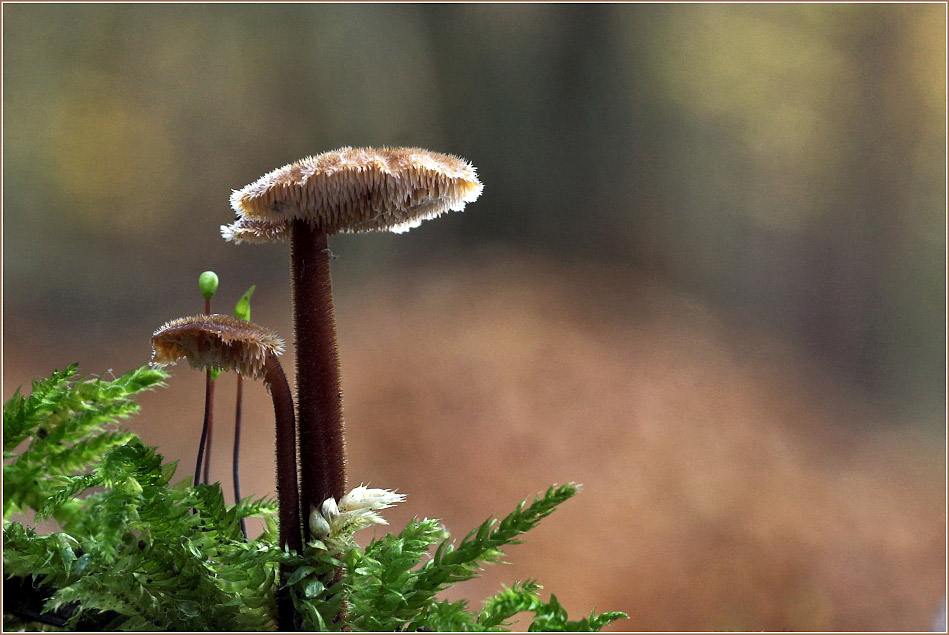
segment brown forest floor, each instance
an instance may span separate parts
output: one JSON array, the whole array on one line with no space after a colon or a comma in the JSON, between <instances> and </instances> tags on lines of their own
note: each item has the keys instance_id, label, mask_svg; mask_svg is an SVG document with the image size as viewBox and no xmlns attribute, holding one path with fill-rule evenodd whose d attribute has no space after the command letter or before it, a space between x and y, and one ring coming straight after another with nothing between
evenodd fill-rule
<instances>
[{"instance_id":1,"label":"brown forest floor","mask_svg":"<svg viewBox=\"0 0 949 635\"><path fill-rule=\"evenodd\" d=\"M864 397L781 342L642 275L591 267L566 269L536 258L500 257L431 274L414 270L337 293L351 482L398 489L409 499L386 515L396 528L415 515L442 518L456 537L552 483L580 481L585 490L507 554L511 564L490 566L482 579L466 583L449 597L478 601L514 580L535 577L577 617L592 610L626 610L632 619L612 625L616 630L928 630L945 588L946 530L943 441L884 418ZM204 393L202 376L179 365L167 388L142 398L143 413L129 424L170 458L181 458L180 477L191 471ZM244 494L273 493L271 413L264 390L245 389ZM20 318L7 316L20 338L5 337L5 397L32 377L74 361L72 352L51 352ZM227 481L234 379L223 377L218 389L215 471ZM109 359L80 359L87 373ZM269 323L291 340L288 316L285 323Z\"/></svg>"}]
</instances>

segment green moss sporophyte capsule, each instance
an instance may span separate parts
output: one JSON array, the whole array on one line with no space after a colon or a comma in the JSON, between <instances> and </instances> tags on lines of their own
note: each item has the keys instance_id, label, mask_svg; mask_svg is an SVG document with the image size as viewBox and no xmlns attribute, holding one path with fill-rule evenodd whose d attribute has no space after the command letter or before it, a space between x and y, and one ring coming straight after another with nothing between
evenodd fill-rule
<instances>
[{"instance_id":1,"label":"green moss sporophyte capsule","mask_svg":"<svg viewBox=\"0 0 949 635\"><path fill-rule=\"evenodd\" d=\"M203 296L206 300L210 300L217 291L219 284L218 276L212 271L206 271L199 275L199 288Z\"/></svg>"}]
</instances>

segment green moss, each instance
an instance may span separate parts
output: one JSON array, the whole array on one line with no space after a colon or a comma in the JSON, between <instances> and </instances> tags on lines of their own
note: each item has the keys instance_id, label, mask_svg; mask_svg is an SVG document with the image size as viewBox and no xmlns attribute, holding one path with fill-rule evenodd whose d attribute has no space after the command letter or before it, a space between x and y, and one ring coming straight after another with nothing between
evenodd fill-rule
<instances>
[{"instance_id":1,"label":"green moss","mask_svg":"<svg viewBox=\"0 0 949 635\"><path fill-rule=\"evenodd\" d=\"M4 628L131 630L255 631L276 629L274 610L280 563L291 565L288 585L305 630L338 630L344 625L335 619L345 607L345 625L354 630L505 630L515 613L533 613L533 630L596 630L625 615L613 612L571 621L553 595L546 603L539 597L540 586L531 580L505 589L487 600L479 612L465 603L439 600L439 592L476 576L484 564L500 560L503 546L512 544L579 490L574 484L552 487L499 520L489 519L456 544L437 520L412 520L403 530L359 547L349 534L307 544L301 554L277 548L276 506L271 500L247 500L228 506L219 485L192 485L186 480L173 482L176 466L117 423L137 411L133 395L162 385L167 373L144 366L111 381L79 376L76 364L34 383L29 397L16 393L4 406ZM240 529L241 518L263 518L265 530L257 539L245 542ZM38 519L52 518L60 530L42 534L21 518L31 510ZM342 566L342 578L334 582L334 569Z\"/></svg>"}]
</instances>

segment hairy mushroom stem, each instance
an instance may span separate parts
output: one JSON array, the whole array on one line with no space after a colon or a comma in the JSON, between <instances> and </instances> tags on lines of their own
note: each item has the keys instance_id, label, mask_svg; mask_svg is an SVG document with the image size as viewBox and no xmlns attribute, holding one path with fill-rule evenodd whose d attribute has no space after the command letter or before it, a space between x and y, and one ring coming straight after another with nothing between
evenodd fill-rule
<instances>
[{"instance_id":1,"label":"hairy mushroom stem","mask_svg":"<svg viewBox=\"0 0 949 635\"><path fill-rule=\"evenodd\" d=\"M340 369L332 294L332 286L326 233L314 228L306 220L294 220L291 225L291 259L292 293L296 355L296 379L301 471L301 503L305 535L309 535L308 519L310 508L319 508L328 497L340 500L345 492L345 450Z\"/></svg>"},{"instance_id":2,"label":"hairy mushroom stem","mask_svg":"<svg viewBox=\"0 0 949 635\"><path fill-rule=\"evenodd\" d=\"M277 471L276 485L278 491L280 544L300 553L302 549L299 496L297 483L296 430L293 397L283 369L274 352L266 355L264 381L268 388L272 398L276 424L276 442L275 447Z\"/></svg>"},{"instance_id":3,"label":"hairy mushroom stem","mask_svg":"<svg viewBox=\"0 0 949 635\"><path fill-rule=\"evenodd\" d=\"M295 414L292 393L281 365L274 352L267 352L265 360L263 380L272 397L276 426L276 483L278 502L279 543L282 548L287 548L302 554L301 516L297 475ZM289 587L281 586L277 593L278 631L297 631L295 611ZM284 586L292 572L288 565L280 564L281 581Z\"/></svg>"}]
</instances>

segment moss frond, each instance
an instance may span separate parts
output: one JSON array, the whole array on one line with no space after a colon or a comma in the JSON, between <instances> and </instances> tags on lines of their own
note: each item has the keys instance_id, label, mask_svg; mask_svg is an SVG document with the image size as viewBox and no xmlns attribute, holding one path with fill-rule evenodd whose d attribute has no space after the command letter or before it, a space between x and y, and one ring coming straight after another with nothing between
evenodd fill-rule
<instances>
[{"instance_id":1,"label":"moss frond","mask_svg":"<svg viewBox=\"0 0 949 635\"><path fill-rule=\"evenodd\" d=\"M173 482L176 466L133 434L118 428L117 421L137 411L133 395L161 385L168 374L145 366L112 380L78 377L76 364L33 383L33 392L25 397L17 392L4 406L4 628L9 629L252 631L276 629L275 604L280 564L289 566L288 586L305 630L365 630L506 631L516 613L533 613L532 630L596 630L625 615L613 612L570 621L554 595L546 602L539 597L540 585L530 580L499 591L477 612L463 601L442 600L437 596L452 585L475 577L485 564L499 561L508 546L579 491L574 483L555 487L519 505L500 521L491 517L456 543L437 519L413 519L401 531L375 539L363 548L349 534L309 542L300 553L279 549L274 501L246 499L229 506L219 485L190 485L187 481ZM60 529L43 535L14 514L29 512L55 520ZM256 540L245 541L240 529L240 518L263 518L264 531ZM345 573L340 581L333 578L337 566ZM336 619L345 606L345 623Z\"/></svg>"}]
</instances>

